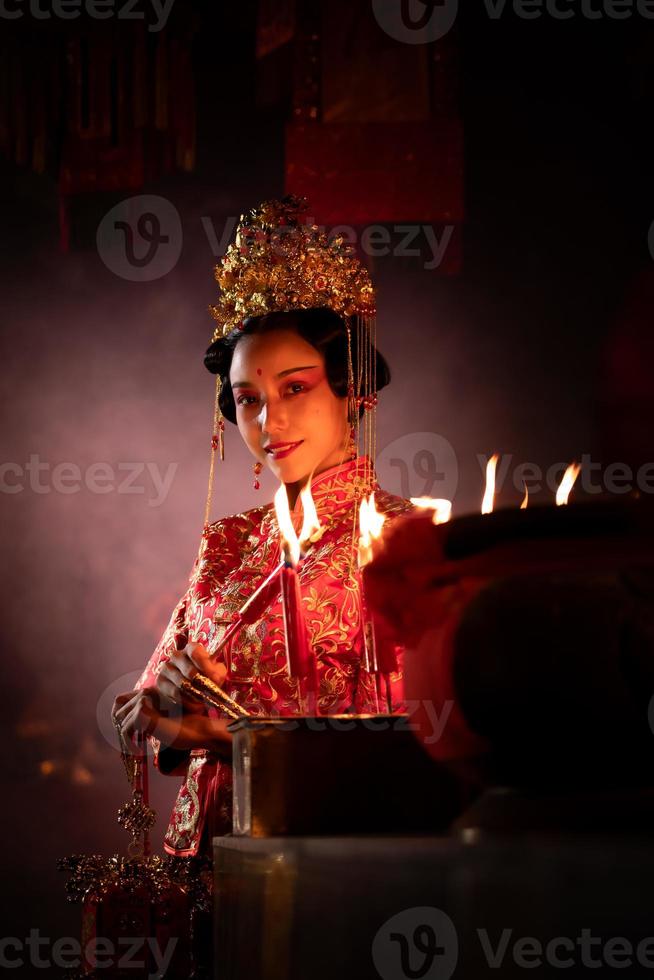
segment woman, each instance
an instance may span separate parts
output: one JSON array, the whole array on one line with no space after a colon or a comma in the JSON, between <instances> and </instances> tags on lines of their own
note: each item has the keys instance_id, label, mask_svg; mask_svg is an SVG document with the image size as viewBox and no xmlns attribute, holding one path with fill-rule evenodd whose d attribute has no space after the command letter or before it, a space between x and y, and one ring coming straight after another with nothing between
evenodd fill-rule
<instances>
[{"instance_id":1,"label":"woman","mask_svg":"<svg viewBox=\"0 0 654 980\"><path fill-rule=\"evenodd\" d=\"M241 219L236 241L215 274L223 290L220 305L211 309L220 324L204 363L217 377L217 410L212 443L214 454L222 441L223 418L236 425L254 459L255 480L264 465L285 485L296 532L303 522L299 493L308 480L323 534L307 551L299 575L308 636L317 661L320 714L379 711L375 675L365 672L360 583L357 561L359 504L374 489L376 508L389 519L411 510L411 503L379 489L369 454L357 455L358 424L363 423L365 438L374 445L375 394L391 380L385 360L375 349L367 272L341 246L301 222L303 203L288 197L281 202L268 202ZM210 656L241 606L280 561L280 532L272 503L207 524L187 589L134 691L116 698L113 715L124 737L144 731L151 736L158 770L184 778L164 842L165 851L182 857L209 851L212 836L231 831L231 735L218 709L199 706L181 690L183 681L201 671L255 717L301 714L297 681L288 676L282 610L278 594L258 621L244 627L214 661ZM388 694L392 711L403 708L400 669L390 675Z\"/></svg>"}]
</instances>

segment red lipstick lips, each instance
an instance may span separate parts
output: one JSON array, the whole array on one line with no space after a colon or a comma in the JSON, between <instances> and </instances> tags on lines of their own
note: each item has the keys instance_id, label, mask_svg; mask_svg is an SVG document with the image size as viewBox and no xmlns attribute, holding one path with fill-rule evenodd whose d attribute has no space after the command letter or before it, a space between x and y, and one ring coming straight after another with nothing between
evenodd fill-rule
<instances>
[{"instance_id":1,"label":"red lipstick lips","mask_svg":"<svg viewBox=\"0 0 654 980\"><path fill-rule=\"evenodd\" d=\"M274 459L280 459L286 457L304 441L302 440L292 443L278 443L270 444L264 449L268 454L272 455Z\"/></svg>"}]
</instances>

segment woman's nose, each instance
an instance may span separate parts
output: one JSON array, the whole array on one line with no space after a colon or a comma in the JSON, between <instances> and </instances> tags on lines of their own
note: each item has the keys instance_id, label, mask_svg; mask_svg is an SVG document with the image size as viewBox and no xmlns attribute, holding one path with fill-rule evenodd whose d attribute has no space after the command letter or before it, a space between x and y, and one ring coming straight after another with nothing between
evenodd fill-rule
<instances>
[{"instance_id":1,"label":"woman's nose","mask_svg":"<svg viewBox=\"0 0 654 980\"><path fill-rule=\"evenodd\" d=\"M268 401L263 405L259 416L261 428L263 433L271 437L278 433L283 432L287 426L287 418L286 409L280 401Z\"/></svg>"}]
</instances>

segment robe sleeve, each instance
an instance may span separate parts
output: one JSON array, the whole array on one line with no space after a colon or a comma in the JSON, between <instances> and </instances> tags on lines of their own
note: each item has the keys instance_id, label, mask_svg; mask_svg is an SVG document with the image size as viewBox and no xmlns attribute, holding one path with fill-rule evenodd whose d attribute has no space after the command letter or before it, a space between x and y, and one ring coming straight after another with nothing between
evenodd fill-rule
<instances>
[{"instance_id":1,"label":"robe sleeve","mask_svg":"<svg viewBox=\"0 0 654 980\"><path fill-rule=\"evenodd\" d=\"M199 562L199 555L194 564L186 591L175 606L169 622L161 638L140 677L135 684L135 691L154 685L159 672L175 651L184 648L188 642L189 634L188 615L191 589ZM161 745L161 741L151 735L147 737L152 749L154 766L162 773L168 775L183 775L190 757L190 750L180 750Z\"/></svg>"},{"instance_id":2,"label":"robe sleeve","mask_svg":"<svg viewBox=\"0 0 654 980\"><path fill-rule=\"evenodd\" d=\"M241 514L219 520L211 524L209 530L202 535L198 553L189 577L188 587L174 609L169 622L146 667L135 685L135 690L154 685L158 674L175 651L183 649L189 641L191 630L200 608L214 593L218 592L226 574L242 558L242 551L252 526L252 517L247 514ZM192 749L181 750L161 745L160 740L149 735L149 741L152 748L154 765L162 773L168 775L183 775L187 767ZM258 515L258 510L248 513Z\"/></svg>"}]
</instances>

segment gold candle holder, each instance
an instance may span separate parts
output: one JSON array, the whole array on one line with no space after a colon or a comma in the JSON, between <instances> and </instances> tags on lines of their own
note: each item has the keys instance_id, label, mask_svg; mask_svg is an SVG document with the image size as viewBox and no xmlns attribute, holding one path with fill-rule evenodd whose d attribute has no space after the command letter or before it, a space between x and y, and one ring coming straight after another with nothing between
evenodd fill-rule
<instances>
[{"instance_id":1,"label":"gold candle holder","mask_svg":"<svg viewBox=\"0 0 654 980\"><path fill-rule=\"evenodd\" d=\"M181 690L190 696L203 701L207 704L220 710L233 719L244 717L249 717L249 713L223 690L220 686L205 675L198 673L191 679L185 678L181 685Z\"/></svg>"}]
</instances>

